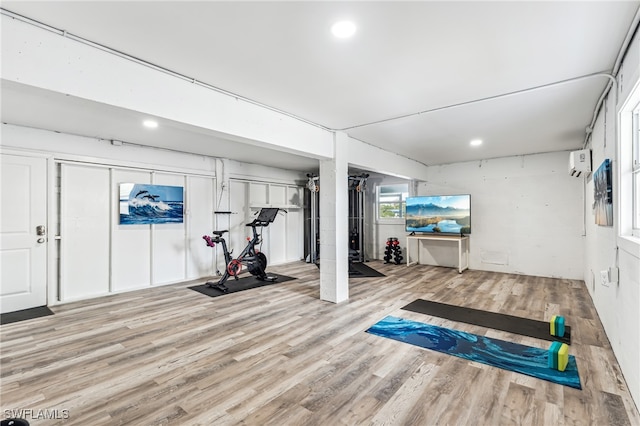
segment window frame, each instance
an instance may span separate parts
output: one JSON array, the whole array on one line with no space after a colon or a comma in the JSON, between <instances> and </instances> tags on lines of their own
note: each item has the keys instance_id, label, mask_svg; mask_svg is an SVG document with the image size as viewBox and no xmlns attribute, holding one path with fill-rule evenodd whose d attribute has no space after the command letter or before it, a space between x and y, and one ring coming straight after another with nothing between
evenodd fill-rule
<instances>
[{"instance_id":1,"label":"window frame","mask_svg":"<svg viewBox=\"0 0 640 426\"><path fill-rule=\"evenodd\" d=\"M410 195L409 193L410 187L409 183L399 182L401 183L388 183L376 185L375 198L375 204L376 218L377 222L405 224L406 200ZM385 203L381 202L381 197L388 197L395 194L399 195L400 199L399 202L400 206L400 216L394 217L380 217L380 210L381 204L390 204L391 202ZM406 186L406 192L402 192L382 193L381 188L386 187L394 187L396 186Z\"/></svg>"},{"instance_id":2,"label":"window frame","mask_svg":"<svg viewBox=\"0 0 640 426\"><path fill-rule=\"evenodd\" d=\"M640 78L619 107L617 116L618 120L617 125L618 134L617 141L617 171L618 183L616 191L617 222L617 237L618 247L635 257L640 258L640 208L640 153Z\"/></svg>"}]
</instances>

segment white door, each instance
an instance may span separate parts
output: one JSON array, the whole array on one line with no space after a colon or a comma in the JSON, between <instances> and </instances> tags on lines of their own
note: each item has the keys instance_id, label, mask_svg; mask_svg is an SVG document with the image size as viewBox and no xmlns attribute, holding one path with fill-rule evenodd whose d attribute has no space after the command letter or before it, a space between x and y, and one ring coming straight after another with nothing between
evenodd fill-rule
<instances>
[{"instance_id":1,"label":"white door","mask_svg":"<svg viewBox=\"0 0 640 426\"><path fill-rule=\"evenodd\" d=\"M0 312L5 313L40 306L47 304L47 202L47 160L44 158L5 154L1 154L0 194L1 198L0 222Z\"/></svg>"}]
</instances>

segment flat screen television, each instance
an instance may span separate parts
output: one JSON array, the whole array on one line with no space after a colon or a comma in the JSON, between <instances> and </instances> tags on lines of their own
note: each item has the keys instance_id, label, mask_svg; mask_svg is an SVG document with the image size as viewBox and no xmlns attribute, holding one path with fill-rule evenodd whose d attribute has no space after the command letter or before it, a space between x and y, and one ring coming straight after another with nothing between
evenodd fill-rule
<instances>
[{"instance_id":1,"label":"flat screen television","mask_svg":"<svg viewBox=\"0 0 640 426\"><path fill-rule=\"evenodd\" d=\"M408 197L406 200L406 231L413 233L427 233L456 235L466 235L471 233L471 197L468 193L464 195L446 195L420 196Z\"/></svg>"}]
</instances>

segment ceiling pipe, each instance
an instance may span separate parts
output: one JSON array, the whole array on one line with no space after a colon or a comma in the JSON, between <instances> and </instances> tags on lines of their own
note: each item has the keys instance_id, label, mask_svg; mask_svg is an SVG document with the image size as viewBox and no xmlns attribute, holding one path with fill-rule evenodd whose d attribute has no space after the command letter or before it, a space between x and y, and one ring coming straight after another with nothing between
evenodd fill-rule
<instances>
[{"instance_id":1,"label":"ceiling pipe","mask_svg":"<svg viewBox=\"0 0 640 426\"><path fill-rule=\"evenodd\" d=\"M613 67L612 74L616 76L623 61L624 57L628 51L629 46L636 31L637 31L640 24L640 6L639 6L633 19L626 36L624 40Z\"/></svg>"},{"instance_id":2,"label":"ceiling pipe","mask_svg":"<svg viewBox=\"0 0 640 426\"><path fill-rule=\"evenodd\" d=\"M604 102L612 87L617 86L617 80L616 80L620 67L632 41L634 35L638 30L640 23L640 6L636 11L636 13L621 47L619 51L610 76L612 80L605 88L594 110L592 121L586 129L585 139L583 145L584 150L588 144L594 128L596 120Z\"/></svg>"},{"instance_id":3,"label":"ceiling pipe","mask_svg":"<svg viewBox=\"0 0 640 426\"><path fill-rule=\"evenodd\" d=\"M609 92L612 87L617 86L617 81L613 75L609 74L603 74L610 78L610 80L607 84L596 105L591 122L590 123L585 130L586 134L585 136L585 140L583 144L583 150L586 146L589 138L593 131L594 126L599 112L605 99Z\"/></svg>"},{"instance_id":4,"label":"ceiling pipe","mask_svg":"<svg viewBox=\"0 0 640 426\"><path fill-rule=\"evenodd\" d=\"M602 77L613 78L611 75L605 72L600 72L571 78L537 86L482 98L458 103L421 111L397 116L357 125L337 130L341 131L345 131L377 124L388 122L420 115L474 104L483 102L540 90L560 85L567 84L594 77Z\"/></svg>"}]
</instances>

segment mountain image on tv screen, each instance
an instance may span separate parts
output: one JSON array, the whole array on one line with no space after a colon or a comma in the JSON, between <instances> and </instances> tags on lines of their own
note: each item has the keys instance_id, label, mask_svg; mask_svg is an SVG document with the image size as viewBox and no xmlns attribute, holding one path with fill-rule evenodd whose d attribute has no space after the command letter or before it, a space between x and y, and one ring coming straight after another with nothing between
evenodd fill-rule
<instances>
[{"instance_id":1,"label":"mountain image on tv screen","mask_svg":"<svg viewBox=\"0 0 640 426\"><path fill-rule=\"evenodd\" d=\"M406 198L406 231L411 232L453 234L471 234L471 212L470 195L419 196Z\"/></svg>"}]
</instances>

